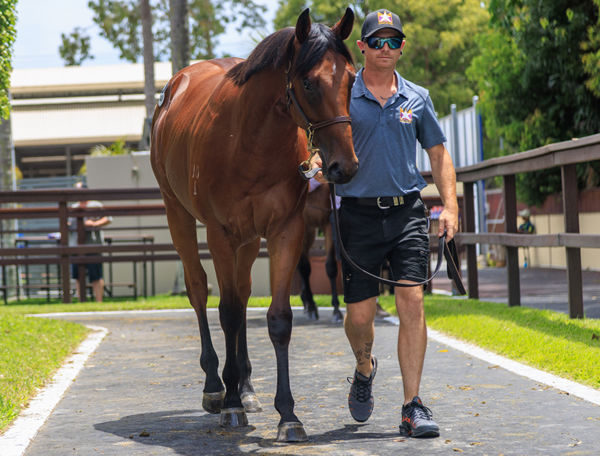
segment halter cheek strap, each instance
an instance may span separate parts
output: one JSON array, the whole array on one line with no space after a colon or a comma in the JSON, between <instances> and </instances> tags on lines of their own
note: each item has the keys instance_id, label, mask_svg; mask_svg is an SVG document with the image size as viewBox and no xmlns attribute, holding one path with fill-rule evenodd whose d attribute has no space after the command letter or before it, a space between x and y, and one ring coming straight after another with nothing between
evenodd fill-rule
<instances>
[{"instance_id":1,"label":"halter cheek strap","mask_svg":"<svg viewBox=\"0 0 600 456\"><path fill-rule=\"evenodd\" d=\"M307 180L313 177L320 170L317 168L311 169L310 160L321 150L314 145L314 135L316 130L327 127L334 124L346 122L351 124L351 118L348 116L338 116L334 118L315 123L310 121L296 98L292 82L289 76L289 72L291 67L291 61L286 72L286 97L288 109L293 105L300 115L306 126L304 128L307 133L307 148L310 154L308 159L304 161L299 165L298 169L301 175Z\"/></svg>"}]
</instances>

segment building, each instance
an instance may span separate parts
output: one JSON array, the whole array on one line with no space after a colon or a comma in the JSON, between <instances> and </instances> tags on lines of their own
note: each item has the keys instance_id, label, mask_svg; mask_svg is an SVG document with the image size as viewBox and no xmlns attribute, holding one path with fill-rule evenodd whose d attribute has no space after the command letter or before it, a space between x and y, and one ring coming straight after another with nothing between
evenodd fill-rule
<instances>
[{"instance_id":1,"label":"building","mask_svg":"<svg viewBox=\"0 0 600 456\"><path fill-rule=\"evenodd\" d=\"M77 174L91 148L98 145L109 145L121 139L135 150L142 136L145 115L144 98L144 75L143 64L120 64L107 66L81 66L14 70L11 79L12 111L12 130L16 163L25 178L68 176ZM171 77L171 62L156 62L155 67L155 84L158 92Z\"/></svg>"}]
</instances>

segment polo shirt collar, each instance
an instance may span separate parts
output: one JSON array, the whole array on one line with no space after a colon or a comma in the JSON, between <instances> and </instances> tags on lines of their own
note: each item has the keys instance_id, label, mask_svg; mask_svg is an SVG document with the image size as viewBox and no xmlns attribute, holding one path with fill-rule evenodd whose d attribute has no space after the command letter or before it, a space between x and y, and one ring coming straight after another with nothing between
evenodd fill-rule
<instances>
[{"instance_id":1,"label":"polo shirt collar","mask_svg":"<svg viewBox=\"0 0 600 456\"><path fill-rule=\"evenodd\" d=\"M363 74L364 68L361 68L357 74L354 86L352 92L352 98L357 98L363 96L368 98L375 99L373 97L367 89L363 79ZM398 82L398 89L395 95L392 97L394 101L398 95L402 95L404 98L408 98L408 93L405 81L399 74L395 69L394 71L395 75Z\"/></svg>"}]
</instances>

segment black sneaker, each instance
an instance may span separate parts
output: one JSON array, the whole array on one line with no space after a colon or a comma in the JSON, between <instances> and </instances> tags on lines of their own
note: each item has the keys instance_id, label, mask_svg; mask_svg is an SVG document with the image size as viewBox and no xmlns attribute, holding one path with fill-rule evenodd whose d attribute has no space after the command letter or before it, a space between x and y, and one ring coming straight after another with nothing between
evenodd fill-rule
<instances>
[{"instance_id":1,"label":"black sneaker","mask_svg":"<svg viewBox=\"0 0 600 456\"><path fill-rule=\"evenodd\" d=\"M372 359L373 369L369 378L366 377L355 370L354 377L352 380L349 376L348 381L351 385L350 391L348 397L348 403L351 415L356 421L361 422L367 421L373 411L374 401L372 394L372 383L377 371L377 359L372 355Z\"/></svg>"},{"instance_id":2,"label":"black sneaker","mask_svg":"<svg viewBox=\"0 0 600 456\"><path fill-rule=\"evenodd\" d=\"M403 436L420 437L439 437L439 427L432 419L432 413L430 409L424 406L421 400L418 396L415 396L411 402L402 406L402 422L400 426L400 432Z\"/></svg>"}]
</instances>

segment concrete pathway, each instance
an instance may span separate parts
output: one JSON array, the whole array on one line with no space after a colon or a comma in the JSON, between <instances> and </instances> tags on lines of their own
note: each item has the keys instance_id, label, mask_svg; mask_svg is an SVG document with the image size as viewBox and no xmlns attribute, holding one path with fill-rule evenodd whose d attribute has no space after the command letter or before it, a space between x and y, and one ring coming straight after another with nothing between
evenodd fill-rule
<instances>
[{"instance_id":1,"label":"concrete pathway","mask_svg":"<svg viewBox=\"0 0 600 456\"><path fill-rule=\"evenodd\" d=\"M254 370L253 382L264 409L263 413L249 415L249 426L235 431L220 428L218 415L209 415L201 409L203 375L198 362L200 343L194 312L144 312L121 314L74 315L60 318L105 327L110 331L26 451L26 456L103 455L335 455L380 455L403 454L438 455L600 455L600 407L522 377L436 342L429 343L421 394L441 428L441 437L434 439L420 440L403 438L398 433L402 405L401 378L395 354L397 327L385 321L377 321L374 352L380 361L374 388L375 412L366 424L354 423L347 409L348 376L353 372L352 356L341 326L330 324L328 311L324 310L317 324L309 323L298 309L295 313L290 358L292 389L296 402L296 412L305 425L310 441L304 444L284 445L274 441L279 417L273 406L276 376L273 350L267 334L265 314L263 310L248 310L249 351ZM213 338L223 366L223 339L216 310L209 313Z\"/></svg>"}]
</instances>

